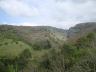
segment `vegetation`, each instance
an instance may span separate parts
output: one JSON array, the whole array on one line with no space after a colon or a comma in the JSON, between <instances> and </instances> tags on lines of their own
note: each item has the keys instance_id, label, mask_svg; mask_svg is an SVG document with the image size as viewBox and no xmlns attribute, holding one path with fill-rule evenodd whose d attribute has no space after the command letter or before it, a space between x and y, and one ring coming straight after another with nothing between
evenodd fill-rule
<instances>
[{"instance_id":1,"label":"vegetation","mask_svg":"<svg viewBox=\"0 0 96 72\"><path fill-rule=\"evenodd\" d=\"M0 26L0 72L96 72L96 31L95 31L96 29L91 29L91 31L85 34L80 37L79 37L75 40L74 38L74 42L65 42L60 39L62 39L62 36L59 36L63 34L62 30L55 30L49 27L43 29L43 30L40 28L37 30L38 27L33 29L29 27L26 31L32 32L30 31L32 30L33 32L31 33L36 35L34 36L30 34L29 35L28 33L29 37L28 39L27 32L24 32L26 28L27 27L20 27L7 26ZM34 32L38 32L39 29L43 35L40 34L38 35L41 35L40 38L35 36L38 34ZM29 40L29 38L32 38L32 40ZM61 37L61 38L58 38L58 36ZM21 29L21 31L19 30ZM44 34L44 38L43 36ZM56 38L55 36L56 34ZM31 37L33 36L33 38ZM70 39L69 41L71 41ZM48 29L49 28L51 29ZM54 33L55 32L57 33Z\"/></svg>"}]
</instances>

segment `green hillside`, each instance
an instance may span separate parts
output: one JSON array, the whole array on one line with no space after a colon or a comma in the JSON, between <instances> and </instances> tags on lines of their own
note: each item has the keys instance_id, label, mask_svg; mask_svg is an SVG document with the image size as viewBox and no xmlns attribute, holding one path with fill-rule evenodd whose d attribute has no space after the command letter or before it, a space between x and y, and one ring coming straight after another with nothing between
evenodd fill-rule
<instances>
[{"instance_id":1,"label":"green hillside","mask_svg":"<svg viewBox=\"0 0 96 72\"><path fill-rule=\"evenodd\" d=\"M0 72L96 72L96 23L81 23L83 24L79 24L72 28L68 30L65 30L47 26L39 26L33 27L19 26L1 25L0 26Z\"/></svg>"},{"instance_id":2,"label":"green hillside","mask_svg":"<svg viewBox=\"0 0 96 72\"><path fill-rule=\"evenodd\" d=\"M42 26L31 27L19 26L12 26L6 25L2 25L0 26L1 28L0 27L1 31L7 31L5 30L10 31L14 31L14 34L22 40L28 44L34 47L34 49L45 49L43 48L47 49L55 46L59 46L61 43L62 42L66 41L67 37L66 31L62 29L54 28L56 27Z\"/></svg>"},{"instance_id":3,"label":"green hillside","mask_svg":"<svg viewBox=\"0 0 96 72\"><path fill-rule=\"evenodd\" d=\"M62 29L58 29L53 27L45 26L38 26L34 27L16 27L16 30L19 36L24 40L31 45L32 45L36 48L38 48L39 45L40 49L43 48L47 48L50 43L51 45L51 47L57 46L61 44L61 42L63 42L67 39L66 36L67 36L66 32Z\"/></svg>"},{"instance_id":4,"label":"green hillside","mask_svg":"<svg viewBox=\"0 0 96 72\"><path fill-rule=\"evenodd\" d=\"M45 39L43 36L42 41L40 37L36 38L33 42L32 40L30 36L31 34L33 38L37 36L33 36L37 34L39 35L39 33L32 33L35 31L31 32L30 31L30 30L23 31L25 32L23 33L19 33L19 31L17 29L18 27L6 25L1 25L0 28L0 55L1 57L6 56L4 57L14 58L20 54L23 50L28 49L32 52L33 60L34 58L38 59L39 58L47 52L51 50L49 49L53 47L50 45L55 45L55 41L53 44L52 41L49 39ZM24 27L23 30L21 26L20 29L19 27L20 31L24 30ZM25 38L26 35L29 39L30 37L30 41L26 38ZM28 34L25 34L26 31L27 31ZM59 43L56 45L59 46ZM34 42L35 42L34 46L33 43ZM27 29L30 28L29 26ZM38 42L36 41L39 40ZM32 42L30 42L31 40ZM44 49L46 50L43 50Z\"/></svg>"},{"instance_id":5,"label":"green hillside","mask_svg":"<svg viewBox=\"0 0 96 72\"><path fill-rule=\"evenodd\" d=\"M14 30L8 29L7 27L4 27L0 28L0 56L5 56L12 57L16 56L23 51L23 50L28 48L28 49L32 48L30 46L22 41L19 36L17 36ZM1 26L0 25L0 27L1 27ZM4 30L4 28L5 28L5 29Z\"/></svg>"},{"instance_id":6,"label":"green hillside","mask_svg":"<svg viewBox=\"0 0 96 72\"><path fill-rule=\"evenodd\" d=\"M12 57L16 56L22 52L23 50L27 48L30 49L30 46L21 41L17 41L15 42L11 39L5 39L1 42L0 43L0 56L5 56Z\"/></svg>"}]
</instances>

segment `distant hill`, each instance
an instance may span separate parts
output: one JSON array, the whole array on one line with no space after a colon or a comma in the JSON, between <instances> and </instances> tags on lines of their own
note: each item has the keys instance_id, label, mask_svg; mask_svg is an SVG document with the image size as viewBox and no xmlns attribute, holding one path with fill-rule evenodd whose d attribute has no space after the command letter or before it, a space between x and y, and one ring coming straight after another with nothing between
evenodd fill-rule
<instances>
[{"instance_id":1,"label":"distant hill","mask_svg":"<svg viewBox=\"0 0 96 72\"><path fill-rule=\"evenodd\" d=\"M44 42L49 41L53 43L53 41L57 43L60 41L65 41L66 39L66 33L63 29L59 29L52 27L47 26L43 26L29 27L25 27L21 26L23 27L17 27L15 28L19 35L25 40L29 43L34 44L34 43L38 43L39 41L39 43L43 42L46 43Z\"/></svg>"},{"instance_id":2,"label":"distant hill","mask_svg":"<svg viewBox=\"0 0 96 72\"><path fill-rule=\"evenodd\" d=\"M68 40L71 41L75 41L82 36L83 36L87 34L92 32L96 32L96 23L94 22L90 22L88 23L81 23L76 25L76 26L69 29L67 34L68 36Z\"/></svg>"},{"instance_id":3,"label":"distant hill","mask_svg":"<svg viewBox=\"0 0 96 72\"><path fill-rule=\"evenodd\" d=\"M2 32L6 32L7 30L8 34L10 31L12 34L16 34L14 35L20 38L20 40L22 40L28 44L34 47L34 49L40 48L41 49L46 48L44 49L50 48L55 46L59 46L61 44L65 41L66 41L67 37L67 34L65 30L56 28L55 27L45 26L38 26L34 27L24 26L17 26L5 25L1 25L0 28L1 33Z\"/></svg>"},{"instance_id":4,"label":"distant hill","mask_svg":"<svg viewBox=\"0 0 96 72\"><path fill-rule=\"evenodd\" d=\"M22 40L32 46L36 48L36 50L39 46L41 50L42 49L45 48L46 50L48 46L49 49L48 45L52 47L57 46L57 47L61 45L62 45L62 43L68 40L73 41L86 34L91 32L96 31L96 23L94 22L90 22L88 23L82 23L78 24L74 27L73 27L68 30L59 29L54 27L46 26L33 26L35 27L27 26L18 26L4 25L0 25L0 29L1 33L3 31L9 31L7 32L13 31L14 34Z\"/></svg>"}]
</instances>

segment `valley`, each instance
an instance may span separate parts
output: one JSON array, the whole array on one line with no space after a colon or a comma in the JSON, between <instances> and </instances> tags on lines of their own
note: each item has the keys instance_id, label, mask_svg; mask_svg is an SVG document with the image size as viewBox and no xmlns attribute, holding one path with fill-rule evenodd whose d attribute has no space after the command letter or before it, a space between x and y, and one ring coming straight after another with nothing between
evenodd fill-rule
<instances>
[{"instance_id":1,"label":"valley","mask_svg":"<svg viewBox=\"0 0 96 72\"><path fill-rule=\"evenodd\" d=\"M34 27L28 26L20 26L4 25L0 25L0 72L94 72L96 71L95 67L96 63L96 23L94 22L87 22L89 23L84 23L78 24L74 27L73 27L68 30L60 29L54 27L46 26L32 26Z\"/></svg>"}]
</instances>

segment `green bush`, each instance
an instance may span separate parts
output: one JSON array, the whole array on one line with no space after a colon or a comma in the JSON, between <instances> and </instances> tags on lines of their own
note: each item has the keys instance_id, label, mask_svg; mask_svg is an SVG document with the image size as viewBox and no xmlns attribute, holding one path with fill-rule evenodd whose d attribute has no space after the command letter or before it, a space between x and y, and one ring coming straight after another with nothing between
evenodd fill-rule
<instances>
[{"instance_id":1,"label":"green bush","mask_svg":"<svg viewBox=\"0 0 96 72\"><path fill-rule=\"evenodd\" d=\"M26 68L26 66L28 63L28 61L29 63L32 57L31 53L29 49L25 49L17 58L16 61L18 65L19 69L23 69L25 66Z\"/></svg>"}]
</instances>

